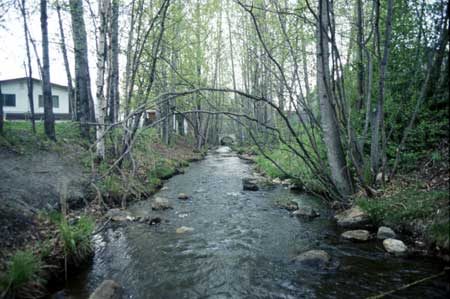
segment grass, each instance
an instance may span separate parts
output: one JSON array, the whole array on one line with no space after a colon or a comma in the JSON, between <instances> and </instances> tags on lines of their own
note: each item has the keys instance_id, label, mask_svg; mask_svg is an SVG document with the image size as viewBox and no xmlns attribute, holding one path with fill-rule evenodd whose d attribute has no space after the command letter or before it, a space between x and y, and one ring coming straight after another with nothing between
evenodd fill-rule
<instances>
[{"instance_id":1,"label":"grass","mask_svg":"<svg viewBox=\"0 0 450 299\"><path fill-rule=\"evenodd\" d=\"M319 194L327 193L325 187L317 180L309 169L305 165L301 159L290 150L283 146L279 148L269 150L268 148L265 152L272 160L276 161L279 165L286 173L282 171L260 153L258 153L257 147L254 146L250 147L234 147L233 149L242 154L247 153L255 155L254 160L259 170L272 178L278 178L282 179L293 178L300 178L304 184L304 187L308 190L316 192ZM299 182L295 182L299 185Z\"/></svg>"},{"instance_id":2,"label":"grass","mask_svg":"<svg viewBox=\"0 0 450 299\"><path fill-rule=\"evenodd\" d=\"M415 231L422 235L429 241L439 246L448 248L449 242L448 191L428 191L422 190L416 186L411 186L397 192L378 198L372 198L362 197L357 200L358 205L369 214L372 220L376 223L391 226L400 230L409 231ZM417 231L418 227L422 227L421 231Z\"/></svg>"},{"instance_id":3,"label":"grass","mask_svg":"<svg viewBox=\"0 0 450 299\"><path fill-rule=\"evenodd\" d=\"M94 229L94 222L90 217L82 216L73 224L68 223L62 216L59 223L57 223L58 228L63 244L65 254L70 262L75 265L78 265L85 261L91 255L93 251L92 247L91 236Z\"/></svg>"},{"instance_id":4,"label":"grass","mask_svg":"<svg viewBox=\"0 0 450 299\"><path fill-rule=\"evenodd\" d=\"M12 258L5 274L1 279L0 284L0 288L3 289L4 293L13 298L15 297L24 298L41 298L44 294L44 280L40 274L42 267L42 262L40 257L36 255L30 250L16 252Z\"/></svg>"},{"instance_id":5,"label":"grass","mask_svg":"<svg viewBox=\"0 0 450 299\"><path fill-rule=\"evenodd\" d=\"M80 135L79 125L77 123L68 121L66 122L59 122L55 123L55 129L58 142L54 143L45 136L44 129L44 125L42 121L36 121L36 133L32 133L32 127L30 121L5 121L3 135L0 135L0 146L4 146L20 153L25 153L33 151L37 149L47 150L50 149L57 149L58 146L65 142L84 144L87 142L83 140Z\"/></svg>"}]
</instances>

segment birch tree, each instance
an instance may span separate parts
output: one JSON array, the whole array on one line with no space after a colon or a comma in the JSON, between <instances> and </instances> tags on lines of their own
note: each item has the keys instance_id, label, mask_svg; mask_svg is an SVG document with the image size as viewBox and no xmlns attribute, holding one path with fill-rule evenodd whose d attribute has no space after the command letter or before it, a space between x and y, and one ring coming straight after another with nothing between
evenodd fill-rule
<instances>
[{"instance_id":1,"label":"birch tree","mask_svg":"<svg viewBox=\"0 0 450 299\"><path fill-rule=\"evenodd\" d=\"M97 59L97 76L96 83L97 91L96 89L97 107L97 128L96 132L97 136L97 154L98 158L103 159L105 158L105 149L104 134L105 130L106 108L106 101L104 93L105 73L105 65L107 57L107 30L108 22L107 20L109 8L109 0L101 0L98 2L99 20L100 18L98 36Z\"/></svg>"}]
</instances>

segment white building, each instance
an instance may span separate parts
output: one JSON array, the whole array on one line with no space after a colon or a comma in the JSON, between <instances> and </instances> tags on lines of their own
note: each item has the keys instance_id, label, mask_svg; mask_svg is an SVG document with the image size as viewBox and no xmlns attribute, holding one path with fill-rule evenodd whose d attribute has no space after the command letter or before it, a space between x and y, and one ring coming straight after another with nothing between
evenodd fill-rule
<instances>
[{"instance_id":1,"label":"white building","mask_svg":"<svg viewBox=\"0 0 450 299\"><path fill-rule=\"evenodd\" d=\"M3 103L4 117L11 120L24 119L30 118L30 109L27 84L27 77L19 78L4 80L0 81L1 89L3 96ZM67 119L71 119L71 114L67 86L51 83L54 116L56 120ZM37 79L33 79L33 101L35 116L36 119L42 119L44 111L42 93L42 81Z\"/></svg>"}]
</instances>

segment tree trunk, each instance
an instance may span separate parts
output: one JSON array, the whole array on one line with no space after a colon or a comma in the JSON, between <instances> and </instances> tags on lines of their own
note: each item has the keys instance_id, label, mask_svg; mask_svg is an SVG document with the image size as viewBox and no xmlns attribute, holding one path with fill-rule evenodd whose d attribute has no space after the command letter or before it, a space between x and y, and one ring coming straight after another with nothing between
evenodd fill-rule
<instances>
[{"instance_id":1,"label":"tree trunk","mask_svg":"<svg viewBox=\"0 0 450 299\"><path fill-rule=\"evenodd\" d=\"M27 74L27 81L28 97L30 109L32 129L33 132L36 133L35 122L34 104L33 97L33 87L32 68L30 50L28 30L27 16L26 11L25 4L25 0L22 0L20 8L23 20L26 50L27 60L27 66L25 66L25 70Z\"/></svg>"},{"instance_id":2,"label":"tree trunk","mask_svg":"<svg viewBox=\"0 0 450 299\"><path fill-rule=\"evenodd\" d=\"M69 106L70 112L72 116L72 120L77 120L77 112L76 114L77 108L75 98L75 91L73 87L72 81L72 77L69 64L66 45L64 30L62 21L61 12L61 7L59 1L56 1L56 8L58 17L60 36L60 45L62 54L67 78L68 90Z\"/></svg>"},{"instance_id":3,"label":"tree trunk","mask_svg":"<svg viewBox=\"0 0 450 299\"><path fill-rule=\"evenodd\" d=\"M109 0L101 0L98 2L99 16L100 20L98 41L97 58L97 76L96 85L97 89L96 93L97 103L97 122L98 124L96 133L97 135L97 157L103 160L105 157L105 148L104 135L105 129L106 107L106 102L104 94L104 86L105 66L107 51L106 39L107 37L107 16L109 8Z\"/></svg>"},{"instance_id":4,"label":"tree trunk","mask_svg":"<svg viewBox=\"0 0 450 299\"><path fill-rule=\"evenodd\" d=\"M385 35L383 56L379 64L380 71L378 89L378 95L377 99L376 112L374 113L372 125L371 156L371 167L374 175L378 174L382 155L380 152L381 147L380 144L380 133L384 136L384 99L385 81L389 50L391 39L391 27L393 4L393 0L388 0ZM379 19L379 1L377 4L377 19ZM377 42L380 43L379 39Z\"/></svg>"},{"instance_id":5,"label":"tree trunk","mask_svg":"<svg viewBox=\"0 0 450 299\"><path fill-rule=\"evenodd\" d=\"M363 51L363 41L364 37L363 18L363 7L362 0L357 0L357 50L358 48L357 55L357 79L358 77L357 84L358 94L357 107L358 111L362 109L363 104L364 100L364 74Z\"/></svg>"},{"instance_id":6,"label":"tree trunk","mask_svg":"<svg viewBox=\"0 0 450 299\"><path fill-rule=\"evenodd\" d=\"M83 15L83 0L70 0L70 8L72 23L72 32L74 44L75 60L75 89L77 113L77 118L80 122L81 130L83 137L88 138L90 137L90 131L89 126L87 123L92 120L92 116L94 113L92 99L90 77L88 61L88 54L86 30Z\"/></svg>"},{"instance_id":7,"label":"tree trunk","mask_svg":"<svg viewBox=\"0 0 450 299\"><path fill-rule=\"evenodd\" d=\"M0 134L3 134L4 119L3 106L3 96L1 86L1 82L0 84Z\"/></svg>"},{"instance_id":8,"label":"tree trunk","mask_svg":"<svg viewBox=\"0 0 450 299\"><path fill-rule=\"evenodd\" d=\"M53 112L53 105L51 88L50 77L49 47L48 37L47 16L47 0L41 0L40 3L41 18L42 44L42 53L43 63L42 74L42 78L44 109L44 126L46 136L52 140L56 140L55 131L54 117Z\"/></svg>"},{"instance_id":9,"label":"tree trunk","mask_svg":"<svg viewBox=\"0 0 450 299\"><path fill-rule=\"evenodd\" d=\"M339 127L336 114L333 105L333 95L330 89L330 80L329 59L330 57L328 39L329 19L329 4L327 0L319 0L318 15L319 19L317 31L318 38L317 49L317 85L321 117L321 123L328 161L331 173L331 178L337 190L341 196L345 198L351 193L350 180L347 171L346 161L342 147L340 136Z\"/></svg>"},{"instance_id":10,"label":"tree trunk","mask_svg":"<svg viewBox=\"0 0 450 299\"><path fill-rule=\"evenodd\" d=\"M111 14L111 34L110 41L111 45L110 60L110 75L108 79L108 86L109 118L109 122L114 123L118 121L119 109L120 102L119 99L119 27L118 23L119 15L119 0L112 0Z\"/></svg>"}]
</instances>

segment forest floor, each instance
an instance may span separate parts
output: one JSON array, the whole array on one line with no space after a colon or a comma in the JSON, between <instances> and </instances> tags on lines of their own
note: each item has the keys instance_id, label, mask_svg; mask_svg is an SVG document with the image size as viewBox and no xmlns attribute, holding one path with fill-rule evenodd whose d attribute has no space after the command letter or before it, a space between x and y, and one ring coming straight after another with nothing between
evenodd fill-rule
<instances>
[{"instance_id":1,"label":"forest floor","mask_svg":"<svg viewBox=\"0 0 450 299\"><path fill-rule=\"evenodd\" d=\"M162 181L180 172L192 161L203 159L204 154L194 150L186 138L177 138L170 147L159 143L154 131L145 132L136 143L134 153L134 171L125 161L122 172L110 171L115 159L107 160L101 163L93 163L93 154L87 142L80 137L77 124L70 122L56 123L57 142L51 142L44 136L42 123L37 123L37 133L33 135L29 122L5 122L4 135L0 135L0 210L0 273L6 273L12 257L18 252L29 251L36 255L45 255L44 264L59 273L64 264L63 242L59 225L52 220L54 214L61 211L62 206L68 205L67 221L79 219L80 215L88 215L95 222L111 208L118 207L134 200L145 199L162 187ZM107 148L112 152L114 147L110 143Z\"/></svg>"},{"instance_id":2,"label":"forest floor","mask_svg":"<svg viewBox=\"0 0 450 299\"><path fill-rule=\"evenodd\" d=\"M381 225L388 226L410 239L416 253L420 254L441 256L445 259L449 259L449 240L450 236L449 211L449 162L447 158L449 154L448 142L444 141L437 149L430 150L430 153L423 158L402 168L396 177L378 188L379 194L375 197L367 197L361 192L353 196L351 204L357 204L368 214L373 225L379 226ZM257 164L257 168L267 176L273 179L279 178L284 179L288 178L262 156L255 147L238 147L233 148L246 159L251 159ZM272 158L287 169L293 168L298 169L292 157L287 156L280 151L267 151ZM306 176L305 180L309 188L318 186L313 179ZM321 192L320 187L316 189L317 194ZM341 206L335 206L341 210Z\"/></svg>"}]
</instances>

